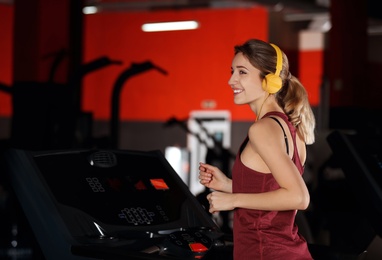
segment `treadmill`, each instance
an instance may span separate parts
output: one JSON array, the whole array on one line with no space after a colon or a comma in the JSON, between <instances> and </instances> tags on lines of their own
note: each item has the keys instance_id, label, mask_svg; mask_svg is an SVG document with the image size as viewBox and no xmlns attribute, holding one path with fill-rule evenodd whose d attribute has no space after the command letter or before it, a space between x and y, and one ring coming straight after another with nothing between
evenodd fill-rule
<instances>
[{"instance_id":1,"label":"treadmill","mask_svg":"<svg viewBox=\"0 0 382 260\"><path fill-rule=\"evenodd\" d=\"M12 148L5 152L7 171L13 188L37 240L46 259L213 259L232 259L232 247L225 241L224 234L174 170L160 151L100 150L30 151Z\"/></svg>"}]
</instances>

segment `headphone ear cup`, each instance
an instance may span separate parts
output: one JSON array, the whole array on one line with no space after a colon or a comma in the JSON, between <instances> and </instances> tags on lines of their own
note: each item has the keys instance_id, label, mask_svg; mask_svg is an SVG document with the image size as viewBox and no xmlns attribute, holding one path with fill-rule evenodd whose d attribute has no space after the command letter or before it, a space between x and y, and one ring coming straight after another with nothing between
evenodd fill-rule
<instances>
[{"instance_id":1,"label":"headphone ear cup","mask_svg":"<svg viewBox=\"0 0 382 260\"><path fill-rule=\"evenodd\" d=\"M262 86L264 90L271 94L273 94L277 92L281 89L282 85L282 79L274 74L271 73L266 75L262 82Z\"/></svg>"}]
</instances>

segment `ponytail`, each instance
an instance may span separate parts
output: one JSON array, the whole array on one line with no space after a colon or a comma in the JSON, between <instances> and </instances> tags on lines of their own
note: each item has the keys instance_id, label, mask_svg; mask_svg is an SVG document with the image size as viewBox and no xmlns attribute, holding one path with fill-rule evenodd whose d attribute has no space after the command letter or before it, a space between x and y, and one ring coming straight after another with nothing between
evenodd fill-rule
<instances>
[{"instance_id":1,"label":"ponytail","mask_svg":"<svg viewBox=\"0 0 382 260\"><path fill-rule=\"evenodd\" d=\"M315 117L309 103L307 92L299 80L295 76L290 75L285 81L283 88L275 95L277 102L283 109L285 113L288 117L291 123L296 127L298 135L304 140L306 144L313 144L315 141L314 128L315 130Z\"/></svg>"}]
</instances>

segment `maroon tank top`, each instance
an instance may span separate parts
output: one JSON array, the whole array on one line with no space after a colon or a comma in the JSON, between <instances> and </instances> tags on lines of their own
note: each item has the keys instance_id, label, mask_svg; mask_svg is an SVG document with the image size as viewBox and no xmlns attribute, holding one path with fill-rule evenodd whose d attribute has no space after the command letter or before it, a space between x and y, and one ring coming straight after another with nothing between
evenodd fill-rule
<instances>
[{"instance_id":1,"label":"maroon tank top","mask_svg":"<svg viewBox=\"0 0 382 260\"><path fill-rule=\"evenodd\" d=\"M298 233L298 229L295 223L296 210L282 211L269 211L238 208L234 210L233 230L234 234L234 260L241 260L251 259L252 260L297 259L301 260L312 259L305 239ZM233 189L233 193L257 193L275 190L280 188L272 174L265 174L246 167L241 161L240 156L248 140L248 136L241 146L237 154L232 173ZM290 122L285 114L278 112L269 112L263 117L277 116L283 119L287 124L292 136L294 148L292 160L302 175L303 173L303 166L300 160L296 145L296 130Z\"/></svg>"}]
</instances>

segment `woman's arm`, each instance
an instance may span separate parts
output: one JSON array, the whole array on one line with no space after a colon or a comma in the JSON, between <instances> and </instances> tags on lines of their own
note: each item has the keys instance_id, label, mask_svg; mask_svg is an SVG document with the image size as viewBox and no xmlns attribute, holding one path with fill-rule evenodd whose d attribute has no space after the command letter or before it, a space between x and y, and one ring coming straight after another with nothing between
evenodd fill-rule
<instances>
[{"instance_id":1,"label":"woman's arm","mask_svg":"<svg viewBox=\"0 0 382 260\"><path fill-rule=\"evenodd\" d=\"M228 193L232 193L232 180L225 175L220 169L214 166L208 164L202 163L200 163L199 168L199 177L200 183L208 188L218 191L220 191Z\"/></svg>"},{"instance_id":2,"label":"woman's arm","mask_svg":"<svg viewBox=\"0 0 382 260\"><path fill-rule=\"evenodd\" d=\"M241 193L227 194L216 192L209 194L208 198L210 202L210 212L225 210L230 210L236 208L243 208L275 211L305 209L308 207L310 199L306 185L299 171L285 151L285 143L283 137L281 128L271 119L264 119L251 126L249 133L249 148L253 154L257 153L273 175L280 187L276 190L262 193Z\"/></svg>"}]
</instances>

